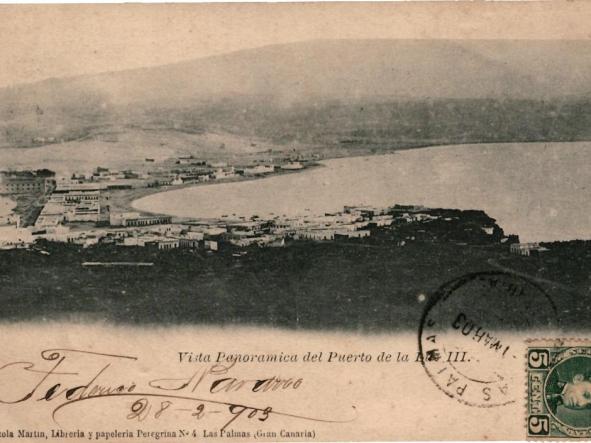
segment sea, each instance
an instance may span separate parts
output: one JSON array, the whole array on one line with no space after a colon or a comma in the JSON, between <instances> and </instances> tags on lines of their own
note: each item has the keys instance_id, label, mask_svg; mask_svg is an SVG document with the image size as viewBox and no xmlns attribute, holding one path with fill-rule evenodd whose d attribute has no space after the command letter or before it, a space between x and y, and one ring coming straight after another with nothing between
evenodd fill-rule
<instances>
[{"instance_id":1,"label":"sea","mask_svg":"<svg viewBox=\"0 0 591 443\"><path fill-rule=\"evenodd\" d=\"M591 239L591 201L589 194L591 183L591 142L568 142L564 143L517 143L453 145L398 151L392 154L322 160L322 167L312 168L303 172L273 176L256 180L202 185L148 195L133 202L134 208L143 211L197 218L296 216L310 214L317 215L341 210L346 205L364 205L387 206L398 204L414 204L435 207L484 210L508 233L519 234L521 241L546 241Z\"/></svg>"}]
</instances>

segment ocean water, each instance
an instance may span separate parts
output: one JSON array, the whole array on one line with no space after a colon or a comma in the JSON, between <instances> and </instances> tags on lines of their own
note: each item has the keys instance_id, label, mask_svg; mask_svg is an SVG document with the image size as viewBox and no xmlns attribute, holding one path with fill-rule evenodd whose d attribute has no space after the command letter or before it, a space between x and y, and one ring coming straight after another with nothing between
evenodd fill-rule
<instances>
[{"instance_id":1,"label":"ocean water","mask_svg":"<svg viewBox=\"0 0 591 443\"><path fill-rule=\"evenodd\" d=\"M224 215L253 216L319 214L339 210L345 205L362 204L386 206L396 204L422 204L426 206L484 210L500 224L506 232L519 234L522 241L545 241L579 239L591 239L591 201L589 194L591 183L591 142L571 142L567 143L533 143L454 145L402 151L386 155L344 158L324 161L324 166L299 173L275 176L257 180L192 187L158 193L137 200L132 204L136 209L185 217L216 218Z\"/></svg>"}]
</instances>

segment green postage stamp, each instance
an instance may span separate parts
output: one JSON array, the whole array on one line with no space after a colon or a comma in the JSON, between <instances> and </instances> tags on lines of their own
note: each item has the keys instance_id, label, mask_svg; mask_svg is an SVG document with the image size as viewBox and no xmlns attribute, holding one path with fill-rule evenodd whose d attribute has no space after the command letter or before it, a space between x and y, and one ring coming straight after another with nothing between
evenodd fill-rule
<instances>
[{"instance_id":1,"label":"green postage stamp","mask_svg":"<svg viewBox=\"0 0 591 443\"><path fill-rule=\"evenodd\" d=\"M557 346L528 346L527 353L527 427L528 437L533 439L546 438L591 438L591 342L585 345L565 346L561 343L555 343Z\"/></svg>"}]
</instances>

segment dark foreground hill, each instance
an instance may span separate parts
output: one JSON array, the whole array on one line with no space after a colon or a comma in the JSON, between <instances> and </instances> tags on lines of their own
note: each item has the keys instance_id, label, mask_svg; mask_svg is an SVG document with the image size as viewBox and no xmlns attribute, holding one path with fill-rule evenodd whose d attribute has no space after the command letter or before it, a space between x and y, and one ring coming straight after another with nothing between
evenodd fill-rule
<instances>
[{"instance_id":1,"label":"dark foreground hill","mask_svg":"<svg viewBox=\"0 0 591 443\"><path fill-rule=\"evenodd\" d=\"M41 243L31 250L0 251L0 321L72 319L81 322L89 318L113 323L172 325L184 324L261 325L296 329L338 329L364 331L416 331L424 308L420 295L428 299L446 282L471 273L498 271L521 274L540 286L554 302L562 325L570 330L588 329L587 317L580 314L588 310L590 295L588 265L591 254L591 242L580 241L544 244L548 251L526 257L510 253L509 244L498 241L503 232L495 225L496 234L486 235L480 227L495 222L481 211L434 210L460 215L457 221L440 220L405 224L392 228L379 228L368 238L321 242L293 241L285 248L266 248L252 247L240 250L222 246L216 253L188 249L162 250L137 247L124 247L107 244L86 248L71 244ZM88 261L123 262L153 262L151 267L85 267L81 264ZM494 311L499 301L491 297L481 309Z\"/></svg>"}]
</instances>

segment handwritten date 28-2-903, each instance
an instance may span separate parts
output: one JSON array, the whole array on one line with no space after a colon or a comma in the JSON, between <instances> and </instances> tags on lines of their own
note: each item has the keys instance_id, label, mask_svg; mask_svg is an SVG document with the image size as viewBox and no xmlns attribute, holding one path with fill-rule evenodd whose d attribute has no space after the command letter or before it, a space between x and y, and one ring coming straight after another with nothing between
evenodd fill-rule
<instances>
[{"instance_id":1,"label":"handwritten date 28-2-903","mask_svg":"<svg viewBox=\"0 0 591 443\"><path fill-rule=\"evenodd\" d=\"M236 371L235 365L215 364L192 370L188 376L178 376L150 379L142 383L118 381L118 363L132 364L139 359L133 356L103 353L74 349L49 349L41 352L41 362L16 361L3 364L0 368L0 386L9 387L16 385L23 386L17 389L0 389L0 404L13 405L34 402L46 402L52 405L51 417L58 426L66 410L73 410L91 402L94 408L114 409L113 402L118 400L127 420L142 422L149 419L158 420L165 418L177 420L182 418L203 421L219 417L215 422L222 431L240 418L262 423L274 416L290 419L329 423L343 423L353 421L356 416L355 407L351 406L353 417L328 419L277 409L267 404L261 405L265 393L276 392L288 394L301 388L305 380L295 377L287 378L274 375L260 378L242 378L231 373ZM246 394L256 396L254 404L245 401L235 402L227 399L232 394L240 394L243 399ZM127 365L123 375L129 378L130 370Z\"/></svg>"}]
</instances>

